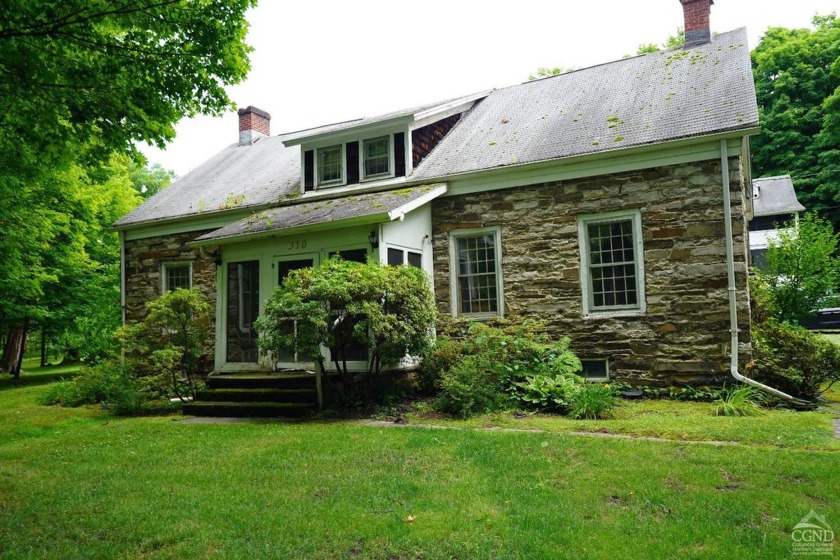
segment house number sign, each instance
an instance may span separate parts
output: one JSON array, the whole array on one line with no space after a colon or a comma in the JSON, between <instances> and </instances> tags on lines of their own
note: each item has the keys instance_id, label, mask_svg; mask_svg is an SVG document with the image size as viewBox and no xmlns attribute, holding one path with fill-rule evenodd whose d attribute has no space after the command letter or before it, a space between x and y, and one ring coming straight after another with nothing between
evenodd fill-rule
<instances>
[{"instance_id":1,"label":"house number sign","mask_svg":"<svg viewBox=\"0 0 840 560\"><path fill-rule=\"evenodd\" d=\"M305 240L300 240L298 241L294 241L289 243L287 250L298 250L305 249L307 245L307 241Z\"/></svg>"}]
</instances>

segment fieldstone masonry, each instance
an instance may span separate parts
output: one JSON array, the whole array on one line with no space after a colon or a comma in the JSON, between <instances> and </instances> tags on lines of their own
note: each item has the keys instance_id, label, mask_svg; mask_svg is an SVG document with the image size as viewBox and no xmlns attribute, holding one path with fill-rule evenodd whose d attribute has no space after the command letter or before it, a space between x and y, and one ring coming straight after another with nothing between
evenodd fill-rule
<instances>
[{"instance_id":1,"label":"fieldstone masonry","mask_svg":"<svg viewBox=\"0 0 840 560\"><path fill-rule=\"evenodd\" d=\"M552 336L570 336L573 350L582 358L609 358L611 378L654 385L719 383L729 378L730 334L720 161L708 161L577 180L546 183L476 194L439 198L432 203L432 222L436 299L441 319L451 318L449 232L458 229L500 226L505 313L508 318L532 318L544 322ZM640 208L643 234L647 312L642 316L609 318L603 317L583 318L577 216ZM744 228L744 189L740 158L730 158L730 169L741 363L750 360L749 305Z\"/></svg>"},{"instance_id":2,"label":"fieldstone masonry","mask_svg":"<svg viewBox=\"0 0 840 560\"><path fill-rule=\"evenodd\" d=\"M211 307L210 330L206 346L208 350L209 362L207 371L212 371L213 362L213 349L215 338L216 266L213 257L196 249L188 248L186 244L211 230L184 233L134 240L125 241L126 277L126 298L125 305L126 321L138 321L145 317L147 303L162 295L162 263L167 262L192 262L192 286L199 288L206 298Z\"/></svg>"}]
</instances>

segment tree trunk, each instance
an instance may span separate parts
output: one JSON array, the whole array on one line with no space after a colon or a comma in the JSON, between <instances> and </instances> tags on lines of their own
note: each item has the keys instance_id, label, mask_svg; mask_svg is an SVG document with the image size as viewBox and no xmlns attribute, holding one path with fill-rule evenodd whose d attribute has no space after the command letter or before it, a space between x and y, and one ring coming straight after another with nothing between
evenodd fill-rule
<instances>
[{"instance_id":1,"label":"tree trunk","mask_svg":"<svg viewBox=\"0 0 840 560\"><path fill-rule=\"evenodd\" d=\"M28 335L28 324L23 326L11 328L0 364L0 369L13 375L15 379L19 379L27 335Z\"/></svg>"},{"instance_id":2,"label":"tree trunk","mask_svg":"<svg viewBox=\"0 0 840 560\"><path fill-rule=\"evenodd\" d=\"M40 361L40 365L42 368L47 366L48 364L46 337L45 329L42 325L41 332L41 340Z\"/></svg>"}]
</instances>

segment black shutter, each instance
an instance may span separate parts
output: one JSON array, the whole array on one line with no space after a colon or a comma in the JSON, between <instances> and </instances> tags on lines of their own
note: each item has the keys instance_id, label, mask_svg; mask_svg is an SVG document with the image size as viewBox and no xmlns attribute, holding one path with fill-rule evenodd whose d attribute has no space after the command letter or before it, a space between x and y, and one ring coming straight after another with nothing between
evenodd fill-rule
<instances>
[{"instance_id":1,"label":"black shutter","mask_svg":"<svg viewBox=\"0 0 840 560\"><path fill-rule=\"evenodd\" d=\"M314 154L313 150L308 150L304 152L304 191L312 191L314 188Z\"/></svg>"},{"instance_id":2,"label":"black shutter","mask_svg":"<svg viewBox=\"0 0 840 560\"><path fill-rule=\"evenodd\" d=\"M347 180L348 185L349 184L359 183L359 142L350 142L346 144L346 158Z\"/></svg>"},{"instance_id":3,"label":"black shutter","mask_svg":"<svg viewBox=\"0 0 840 560\"><path fill-rule=\"evenodd\" d=\"M405 146L405 134L401 132L394 135L394 146L395 152L394 156L395 166L395 176L406 176Z\"/></svg>"}]
</instances>

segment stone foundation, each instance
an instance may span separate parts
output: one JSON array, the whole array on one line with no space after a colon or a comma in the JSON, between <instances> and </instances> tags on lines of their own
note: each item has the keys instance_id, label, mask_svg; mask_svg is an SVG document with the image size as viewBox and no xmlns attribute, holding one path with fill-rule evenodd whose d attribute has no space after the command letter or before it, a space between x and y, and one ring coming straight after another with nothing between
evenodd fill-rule
<instances>
[{"instance_id":1,"label":"stone foundation","mask_svg":"<svg viewBox=\"0 0 840 560\"><path fill-rule=\"evenodd\" d=\"M544 322L550 335L571 337L573 350L582 358L608 358L611 378L654 385L720 383L729 377L730 334L720 161L708 161L584 179L539 184L476 194L439 198L432 203L432 221L436 300L443 321L451 317L449 232L459 229L500 226L505 312L507 318L531 318ZM635 317L583 317L577 216L639 208L641 213L647 312ZM736 277L742 364L750 359L749 324L743 179L738 158L730 158L730 169Z\"/></svg>"}]
</instances>

